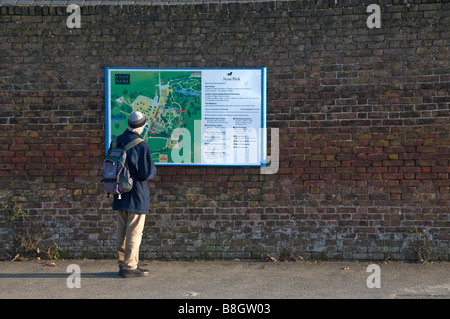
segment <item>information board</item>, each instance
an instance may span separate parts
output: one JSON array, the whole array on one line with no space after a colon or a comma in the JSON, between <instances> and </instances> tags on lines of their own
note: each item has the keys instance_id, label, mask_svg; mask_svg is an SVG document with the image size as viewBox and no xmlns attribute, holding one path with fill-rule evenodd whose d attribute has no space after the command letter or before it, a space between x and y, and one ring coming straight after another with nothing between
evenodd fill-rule
<instances>
[{"instance_id":1,"label":"information board","mask_svg":"<svg viewBox=\"0 0 450 319\"><path fill-rule=\"evenodd\" d=\"M111 140L128 128L128 116L134 111L141 111L148 119L141 137L149 144L155 165L202 165L245 166L265 166L266 160L266 68L139 68L105 68L106 151L108 150Z\"/></svg>"}]
</instances>

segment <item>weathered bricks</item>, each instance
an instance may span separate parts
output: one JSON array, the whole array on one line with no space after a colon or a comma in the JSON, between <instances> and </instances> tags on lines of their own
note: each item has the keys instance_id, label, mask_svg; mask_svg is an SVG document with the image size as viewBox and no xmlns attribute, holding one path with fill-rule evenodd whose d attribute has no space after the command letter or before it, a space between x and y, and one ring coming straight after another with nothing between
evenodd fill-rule
<instances>
[{"instance_id":1,"label":"weathered bricks","mask_svg":"<svg viewBox=\"0 0 450 319\"><path fill-rule=\"evenodd\" d=\"M0 6L0 202L5 213L0 221L0 243L10 241L5 205L21 204L27 214L48 227L49 236L67 257L114 257L114 214L101 186L101 166L104 149L104 67L243 67L264 66L268 67L267 125L280 129L280 165L276 175L261 175L258 168L188 167L160 167L158 177L151 183L151 212L148 216L142 248L144 258L264 258L266 254L278 255L289 251L307 258L342 259L415 259L408 243L414 238L412 228L424 229L433 247L433 259L449 260L450 150L449 6L438 1L410 0L408 6L401 0L384 1L381 5L382 25L380 29L367 29L367 1L303 1L211 2L165 5L82 5L82 28L68 30L66 6Z\"/></svg>"}]
</instances>

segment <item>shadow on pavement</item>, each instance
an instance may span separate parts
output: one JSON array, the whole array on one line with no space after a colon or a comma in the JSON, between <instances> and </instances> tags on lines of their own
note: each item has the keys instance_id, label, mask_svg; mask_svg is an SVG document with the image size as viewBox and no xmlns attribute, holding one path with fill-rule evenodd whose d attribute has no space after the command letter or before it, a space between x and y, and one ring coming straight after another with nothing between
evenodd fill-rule
<instances>
[{"instance_id":1,"label":"shadow on pavement","mask_svg":"<svg viewBox=\"0 0 450 319\"><path fill-rule=\"evenodd\" d=\"M0 279L5 278L66 278L71 275L70 271L65 273L29 273L7 274L0 274ZM81 278L119 278L123 278L119 276L117 272L101 272L99 273L83 273L81 274Z\"/></svg>"}]
</instances>

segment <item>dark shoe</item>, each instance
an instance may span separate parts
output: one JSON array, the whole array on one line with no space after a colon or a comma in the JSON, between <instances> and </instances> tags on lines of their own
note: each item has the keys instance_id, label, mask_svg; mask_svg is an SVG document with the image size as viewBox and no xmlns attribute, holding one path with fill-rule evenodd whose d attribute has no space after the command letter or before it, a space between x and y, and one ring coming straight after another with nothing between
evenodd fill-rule
<instances>
[{"instance_id":1,"label":"dark shoe","mask_svg":"<svg viewBox=\"0 0 450 319\"><path fill-rule=\"evenodd\" d=\"M143 277L147 276L149 274L149 270L145 269L138 268L131 270L127 270L123 269L123 276L124 278Z\"/></svg>"},{"instance_id":2,"label":"dark shoe","mask_svg":"<svg viewBox=\"0 0 450 319\"><path fill-rule=\"evenodd\" d=\"M123 277L123 266L119 266L119 270L118 275L121 277Z\"/></svg>"}]
</instances>

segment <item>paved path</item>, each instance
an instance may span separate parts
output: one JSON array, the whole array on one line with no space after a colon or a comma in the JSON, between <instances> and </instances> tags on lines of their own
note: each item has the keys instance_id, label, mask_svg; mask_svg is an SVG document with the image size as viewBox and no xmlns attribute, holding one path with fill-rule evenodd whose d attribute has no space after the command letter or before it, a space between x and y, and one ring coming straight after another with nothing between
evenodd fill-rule
<instances>
[{"instance_id":1,"label":"paved path","mask_svg":"<svg viewBox=\"0 0 450 319\"><path fill-rule=\"evenodd\" d=\"M42 261L0 262L0 298L140 298L163 299L278 299L327 298L390 299L405 298L450 299L450 263L446 262L439 263L417 264L397 263L377 264L380 268L367 272L370 262L299 262L281 263L234 261L144 261L142 266L152 271L148 277L142 278L125 279L118 276L116 262L112 260L60 260L52 263ZM69 266L75 264L79 269L82 277L76 278ZM374 286L379 283L380 288L369 288L367 284ZM80 288L68 288L68 281L70 286L80 286Z\"/></svg>"}]
</instances>

